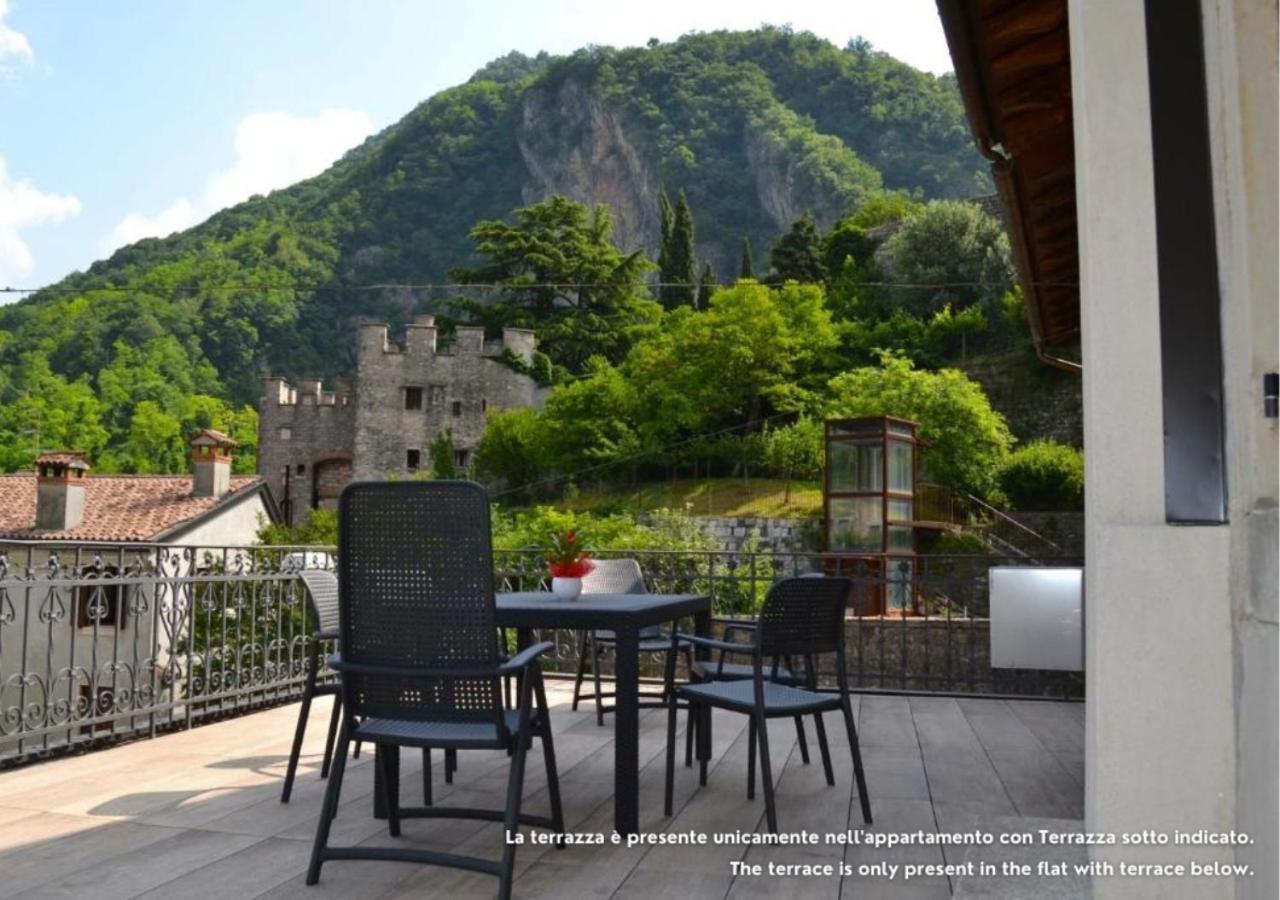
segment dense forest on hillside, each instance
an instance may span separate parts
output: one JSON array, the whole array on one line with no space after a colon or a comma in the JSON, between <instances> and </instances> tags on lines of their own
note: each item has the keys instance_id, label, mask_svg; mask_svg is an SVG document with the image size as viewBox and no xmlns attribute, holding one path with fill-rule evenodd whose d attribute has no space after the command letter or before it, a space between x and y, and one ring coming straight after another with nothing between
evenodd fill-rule
<instances>
[{"instance_id":1,"label":"dense forest on hillside","mask_svg":"<svg viewBox=\"0 0 1280 900\"><path fill-rule=\"evenodd\" d=\"M754 247L760 279L770 275L770 248L809 213L815 229L834 234L845 217L886 204L982 194L990 188L969 138L953 79L920 73L859 41L841 49L808 34L768 28L751 32L694 34L668 44L632 49L588 48L567 57L507 55L482 69L466 83L437 94L315 178L225 210L187 232L138 242L20 303L0 309L0 470L27 466L36 447L71 446L90 452L99 470L158 471L184 468L180 435L201 424L226 428L245 444L241 465L252 466L255 404L263 371L332 377L350 370L350 326L362 317L386 318L395 326L422 309L452 312L503 302L501 292L369 287L378 282L438 282L483 263L482 247L470 234L477 222L509 220L513 210L553 195L608 207L617 252L658 260L663 226L661 196L683 196L691 212L699 277L726 284L738 277L741 249ZM885 312L844 343L847 348L897 341L893 331L917 327L886 312L902 298L864 295ZM848 258L863 266L858 234L845 233L849 245L827 243L829 281L867 275L835 271ZM654 264L637 281L658 277ZM582 358L561 364L581 369Z\"/></svg>"}]
</instances>

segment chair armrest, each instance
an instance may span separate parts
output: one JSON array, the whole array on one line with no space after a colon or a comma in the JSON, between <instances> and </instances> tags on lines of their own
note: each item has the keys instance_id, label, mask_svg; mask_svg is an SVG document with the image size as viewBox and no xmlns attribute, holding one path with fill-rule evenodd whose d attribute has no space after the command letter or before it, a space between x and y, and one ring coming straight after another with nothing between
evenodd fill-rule
<instances>
[{"instance_id":1,"label":"chair armrest","mask_svg":"<svg viewBox=\"0 0 1280 900\"><path fill-rule=\"evenodd\" d=\"M544 641L528 647L501 663L498 670L502 674L514 673L536 663L539 656L554 649L554 643Z\"/></svg>"},{"instance_id":2,"label":"chair armrest","mask_svg":"<svg viewBox=\"0 0 1280 900\"><path fill-rule=\"evenodd\" d=\"M745 634L750 635L758 632L758 624L754 622L736 621L732 621L725 624L723 628L723 633L726 639L735 634Z\"/></svg>"},{"instance_id":3,"label":"chair armrest","mask_svg":"<svg viewBox=\"0 0 1280 900\"><path fill-rule=\"evenodd\" d=\"M678 638L683 641L687 641L697 646L737 653L748 653L753 652L755 646L748 644L718 640L683 633L679 633Z\"/></svg>"}]
</instances>

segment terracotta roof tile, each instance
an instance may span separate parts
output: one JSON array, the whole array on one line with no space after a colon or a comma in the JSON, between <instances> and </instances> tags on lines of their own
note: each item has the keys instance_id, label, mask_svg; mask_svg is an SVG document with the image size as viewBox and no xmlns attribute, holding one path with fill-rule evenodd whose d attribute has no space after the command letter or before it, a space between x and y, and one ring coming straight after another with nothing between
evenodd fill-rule
<instances>
[{"instance_id":1,"label":"terracotta roof tile","mask_svg":"<svg viewBox=\"0 0 1280 900\"><path fill-rule=\"evenodd\" d=\"M264 482L257 475L237 475L231 477L231 492L221 498L193 496L191 475L96 475L85 480L85 508L82 523L75 528L63 531L34 529L36 510L36 479L34 471L0 475L0 538L132 542L148 541L235 498L252 491Z\"/></svg>"}]
</instances>

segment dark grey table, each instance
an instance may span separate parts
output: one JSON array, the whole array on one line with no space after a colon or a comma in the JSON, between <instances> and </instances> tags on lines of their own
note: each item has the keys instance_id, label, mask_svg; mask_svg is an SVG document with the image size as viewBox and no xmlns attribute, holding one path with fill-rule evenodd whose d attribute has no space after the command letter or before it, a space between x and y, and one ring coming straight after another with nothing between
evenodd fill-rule
<instances>
[{"instance_id":1,"label":"dark grey table","mask_svg":"<svg viewBox=\"0 0 1280 900\"><path fill-rule=\"evenodd\" d=\"M615 656L615 830L621 834L638 833L639 729L639 631L644 628L692 616L696 635L710 636L711 602L709 596L685 594L587 594L574 601L564 601L545 591L497 594L496 622L500 628L517 628L521 647L531 644L534 629L610 630L616 633ZM710 749L709 735L699 733L698 758L706 758Z\"/></svg>"},{"instance_id":2,"label":"dark grey table","mask_svg":"<svg viewBox=\"0 0 1280 900\"><path fill-rule=\"evenodd\" d=\"M534 630L612 630L615 634L615 830L622 835L638 833L639 731L639 631L646 627L693 617L695 634L710 636L711 606L710 596L687 594L587 594L574 601L564 601L547 592L498 593L496 599L496 625L504 629L517 629L520 647L531 645ZM700 728L696 739L698 759L709 759L711 745L708 728ZM395 748L389 748L393 790L398 790L399 755ZM386 815L380 787L374 793L375 815L383 819ZM375 767L375 783L381 784L382 767ZM694 651L703 660L708 656L700 647Z\"/></svg>"}]
</instances>

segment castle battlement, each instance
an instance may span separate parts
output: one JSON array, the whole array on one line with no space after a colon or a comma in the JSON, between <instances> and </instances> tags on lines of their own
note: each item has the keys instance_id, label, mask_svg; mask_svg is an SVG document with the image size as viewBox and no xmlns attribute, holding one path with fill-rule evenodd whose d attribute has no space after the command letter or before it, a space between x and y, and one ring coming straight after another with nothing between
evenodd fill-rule
<instances>
[{"instance_id":1,"label":"castle battlement","mask_svg":"<svg viewBox=\"0 0 1280 900\"><path fill-rule=\"evenodd\" d=\"M451 340L440 340L433 315L420 315L407 325L402 343L391 340L387 323L367 323L360 326L358 341L358 354L365 363L382 355L403 355L421 358L439 356L455 357L468 356L498 357L507 350L528 364L532 362L536 339L534 330L519 328L504 328L500 340L485 340L484 328L476 326L456 326Z\"/></svg>"},{"instance_id":2,"label":"castle battlement","mask_svg":"<svg viewBox=\"0 0 1280 900\"><path fill-rule=\"evenodd\" d=\"M351 401L350 391L344 389L324 390L321 379L306 378L298 379L296 384L290 384L285 378L272 376L264 379L263 407L302 406L333 407L343 407L349 405Z\"/></svg>"}]
</instances>

